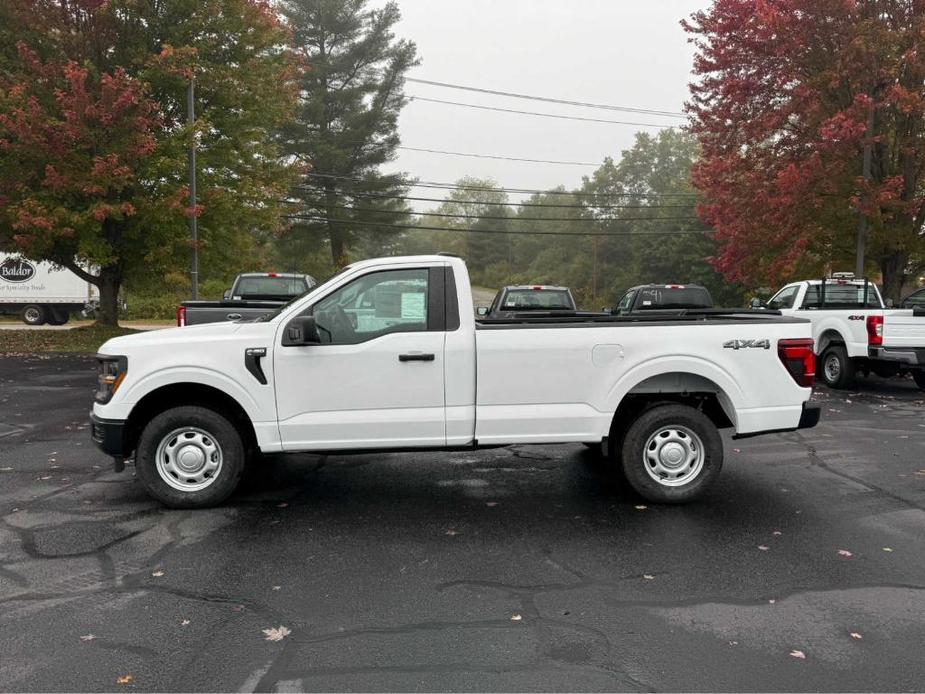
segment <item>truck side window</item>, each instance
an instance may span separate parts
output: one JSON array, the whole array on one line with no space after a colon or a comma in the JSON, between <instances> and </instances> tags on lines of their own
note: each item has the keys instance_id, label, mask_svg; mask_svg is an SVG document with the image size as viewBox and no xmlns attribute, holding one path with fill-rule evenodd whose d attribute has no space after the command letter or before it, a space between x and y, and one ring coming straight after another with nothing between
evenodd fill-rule
<instances>
[{"instance_id":1,"label":"truck side window","mask_svg":"<svg viewBox=\"0 0 925 694\"><path fill-rule=\"evenodd\" d=\"M630 290L622 297L617 307L619 313L623 313L628 311L631 309L636 292L635 290Z\"/></svg>"},{"instance_id":2,"label":"truck side window","mask_svg":"<svg viewBox=\"0 0 925 694\"><path fill-rule=\"evenodd\" d=\"M793 307L799 289L799 285L795 285L790 287L786 287L777 293L768 303L768 308L775 310L784 309L789 309Z\"/></svg>"},{"instance_id":3,"label":"truck side window","mask_svg":"<svg viewBox=\"0 0 925 694\"><path fill-rule=\"evenodd\" d=\"M427 269L412 269L375 272L362 276L333 292L314 306L313 312L322 343L343 344L354 344L367 341L389 333L426 331L428 327L428 293L429 273Z\"/></svg>"}]
</instances>

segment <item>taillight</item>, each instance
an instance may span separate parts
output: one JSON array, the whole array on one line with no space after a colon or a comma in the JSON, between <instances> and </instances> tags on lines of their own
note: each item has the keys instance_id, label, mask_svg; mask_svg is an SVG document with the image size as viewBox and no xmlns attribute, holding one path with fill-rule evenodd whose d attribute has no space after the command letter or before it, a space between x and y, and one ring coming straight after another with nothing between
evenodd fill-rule
<instances>
[{"instance_id":1,"label":"taillight","mask_svg":"<svg viewBox=\"0 0 925 694\"><path fill-rule=\"evenodd\" d=\"M883 344L883 331L884 317L881 315L869 315L866 320L866 324L868 339L868 345L873 346L878 346Z\"/></svg>"},{"instance_id":2,"label":"taillight","mask_svg":"<svg viewBox=\"0 0 925 694\"><path fill-rule=\"evenodd\" d=\"M803 387L813 387L815 375L815 366L814 341L808 337L799 339L782 339L778 341L778 354L781 361L799 386Z\"/></svg>"},{"instance_id":3,"label":"taillight","mask_svg":"<svg viewBox=\"0 0 925 694\"><path fill-rule=\"evenodd\" d=\"M184 327L186 324L186 307L181 306L177 308L176 314L177 326L180 327Z\"/></svg>"}]
</instances>

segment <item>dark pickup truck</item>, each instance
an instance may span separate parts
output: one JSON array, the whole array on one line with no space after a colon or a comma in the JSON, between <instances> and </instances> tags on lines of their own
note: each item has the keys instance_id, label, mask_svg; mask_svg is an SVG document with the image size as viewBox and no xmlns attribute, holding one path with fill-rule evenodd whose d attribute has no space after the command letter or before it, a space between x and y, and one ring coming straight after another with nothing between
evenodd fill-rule
<instances>
[{"instance_id":1,"label":"dark pickup truck","mask_svg":"<svg viewBox=\"0 0 925 694\"><path fill-rule=\"evenodd\" d=\"M208 323L249 319L254 320L270 314L281 306L316 286L316 281L310 275L287 273L243 273L238 276L230 289L226 290L221 301L185 301L177 308L177 325L181 327Z\"/></svg>"},{"instance_id":2,"label":"dark pickup truck","mask_svg":"<svg viewBox=\"0 0 925 694\"><path fill-rule=\"evenodd\" d=\"M676 284L648 284L630 288L623 296L616 306L611 308L604 308L603 311L612 315L629 315L652 311L675 311L689 309L711 309L715 306L708 290L704 286L690 284L686 285Z\"/></svg>"}]
</instances>

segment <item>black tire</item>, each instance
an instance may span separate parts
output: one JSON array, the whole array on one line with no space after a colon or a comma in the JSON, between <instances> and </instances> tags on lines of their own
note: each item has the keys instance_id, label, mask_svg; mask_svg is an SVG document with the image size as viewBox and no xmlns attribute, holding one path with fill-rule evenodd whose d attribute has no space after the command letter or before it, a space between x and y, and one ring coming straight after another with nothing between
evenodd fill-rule
<instances>
[{"instance_id":1,"label":"black tire","mask_svg":"<svg viewBox=\"0 0 925 694\"><path fill-rule=\"evenodd\" d=\"M684 503L696 499L710 487L719 475L723 464L723 444L717 427L704 413L690 406L678 404L662 404L648 409L629 427L623 442L621 454L623 471L628 482L636 492L649 501L659 503ZM653 464L654 459L665 462L661 455L671 458L677 450L680 455L677 467L660 474L661 470L666 470L666 464ZM674 465L674 460L668 460L667 465ZM660 433L675 432L664 437Z\"/></svg>"},{"instance_id":2,"label":"black tire","mask_svg":"<svg viewBox=\"0 0 925 694\"><path fill-rule=\"evenodd\" d=\"M25 324L33 326L43 325L47 319L47 313L44 307L40 305L26 305L21 312L21 318Z\"/></svg>"},{"instance_id":3,"label":"black tire","mask_svg":"<svg viewBox=\"0 0 925 694\"><path fill-rule=\"evenodd\" d=\"M919 389L925 391L925 370L916 370L912 372L912 377Z\"/></svg>"},{"instance_id":4,"label":"black tire","mask_svg":"<svg viewBox=\"0 0 925 694\"><path fill-rule=\"evenodd\" d=\"M823 383L833 389L846 389L851 387L855 384L856 372L854 362L850 359L844 346L840 344L835 344L826 349L821 358L818 370Z\"/></svg>"},{"instance_id":5,"label":"black tire","mask_svg":"<svg viewBox=\"0 0 925 694\"><path fill-rule=\"evenodd\" d=\"M149 494L170 508L203 508L218 505L234 492L240 481L246 464L246 450L241 437L233 424L224 416L213 410L197 406L182 406L167 410L157 415L145 426L138 443L135 462L138 477ZM158 465L158 450L162 443L170 450L169 441L182 441L187 434L192 436L187 447L194 458L200 452L204 458L214 455L217 448L220 465L216 474L203 480L204 489L181 489L190 486L191 480L185 480L164 470L165 464ZM170 485L162 474L170 476L180 488ZM171 447L179 454L184 448L175 444ZM182 429L192 429L176 435L172 435ZM167 453L163 453L164 461L168 459ZM175 464L172 469L180 470Z\"/></svg>"}]
</instances>

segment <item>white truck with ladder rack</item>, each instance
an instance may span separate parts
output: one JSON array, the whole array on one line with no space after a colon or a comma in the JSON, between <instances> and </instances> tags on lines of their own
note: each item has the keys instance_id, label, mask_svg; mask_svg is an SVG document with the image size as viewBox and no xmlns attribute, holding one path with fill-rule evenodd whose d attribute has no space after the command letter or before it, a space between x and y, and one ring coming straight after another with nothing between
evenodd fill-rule
<instances>
[{"instance_id":1,"label":"white truck with ladder rack","mask_svg":"<svg viewBox=\"0 0 925 694\"><path fill-rule=\"evenodd\" d=\"M778 310L783 314L810 320L816 353L820 361L819 375L825 384L834 388L850 388L858 372L888 377L910 373L918 386L925 391L925 309L894 309L886 306L876 286L865 278L856 278L853 273L840 272L825 279L797 281L784 286L765 304L768 309Z\"/></svg>"}]
</instances>

